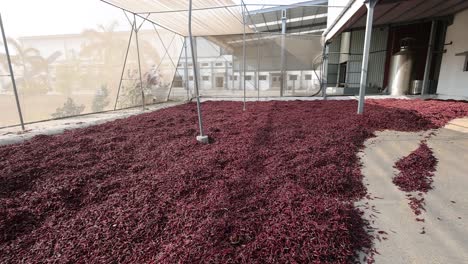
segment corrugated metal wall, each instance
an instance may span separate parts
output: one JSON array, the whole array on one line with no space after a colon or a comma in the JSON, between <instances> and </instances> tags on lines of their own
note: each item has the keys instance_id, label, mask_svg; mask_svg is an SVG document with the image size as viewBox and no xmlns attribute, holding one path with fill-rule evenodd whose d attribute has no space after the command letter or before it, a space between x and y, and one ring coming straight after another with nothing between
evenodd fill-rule
<instances>
[{"instance_id":1,"label":"corrugated metal wall","mask_svg":"<svg viewBox=\"0 0 468 264\"><path fill-rule=\"evenodd\" d=\"M367 87L366 93L378 93L380 88L382 89L385 71L386 52L388 37L388 28L375 28L372 33L370 53L369 59ZM365 33L363 29L358 31L352 31L351 36L350 51L351 55L348 63L347 78L348 87L345 91L345 93L358 93L361 73L364 38Z\"/></svg>"},{"instance_id":2,"label":"corrugated metal wall","mask_svg":"<svg viewBox=\"0 0 468 264\"><path fill-rule=\"evenodd\" d=\"M338 73L340 53L341 41L341 36L337 36L339 37L334 38L332 43L329 44L328 69L327 79L328 87L336 86L338 77Z\"/></svg>"}]
</instances>

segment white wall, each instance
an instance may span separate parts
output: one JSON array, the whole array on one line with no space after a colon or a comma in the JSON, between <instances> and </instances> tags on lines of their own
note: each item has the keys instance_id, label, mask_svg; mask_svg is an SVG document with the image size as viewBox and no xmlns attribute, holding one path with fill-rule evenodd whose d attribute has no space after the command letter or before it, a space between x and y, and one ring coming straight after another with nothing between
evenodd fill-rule
<instances>
[{"instance_id":1,"label":"white wall","mask_svg":"<svg viewBox=\"0 0 468 264\"><path fill-rule=\"evenodd\" d=\"M445 43L453 41L453 45L449 45L445 46L448 52L443 55L437 93L443 95L468 96L468 72L464 72L463 68L465 60L465 56L455 56L456 53L468 51L468 33L467 29L468 23L468 9L455 15L454 23L448 27Z\"/></svg>"}]
</instances>

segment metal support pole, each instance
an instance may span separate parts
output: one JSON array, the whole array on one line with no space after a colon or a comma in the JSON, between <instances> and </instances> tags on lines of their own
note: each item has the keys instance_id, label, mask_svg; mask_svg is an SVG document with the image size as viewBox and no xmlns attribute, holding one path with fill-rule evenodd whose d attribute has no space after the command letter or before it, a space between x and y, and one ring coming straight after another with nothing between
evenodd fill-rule
<instances>
[{"instance_id":1,"label":"metal support pole","mask_svg":"<svg viewBox=\"0 0 468 264\"><path fill-rule=\"evenodd\" d=\"M243 46L242 65L243 63L242 69L243 71L242 76L243 96L243 109L245 112L246 108L246 77L245 79L246 73L246 28L245 30L246 24L245 8L246 7L242 6L243 27Z\"/></svg>"},{"instance_id":2,"label":"metal support pole","mask_svg":"<svg viewBox=\"0 0 468 264\"><path fill-rule=\"evenodd\" d=\"M224 68L225 72L224 73L224 79L223 86L224 90L228 90L228 74L229 76L228 67L228 61L226 60L224 64L225 65Z\"/></svg>"},{"instance_id":3,"label":"metal support pole","mask_svg":"<svg viewBox=\"0 0 468 264\"><path fill-rule=\"evenodd\" d=\"M187 101L190 100L190 87L188 69L188 62L187 47L188 39L189 38L185 37L184 49L185 55L184 72L184 86L187 91Z\"/></svg>"},{"instance_id":4,"label":"metal support pole","mask_svg":"<svg viewBox=\"0 0 468 264\"><path fill-rule=\"evenodd\" d=\"M126 64L128 56L132 38L133 34L133 30L135 26L135 21L131 24L132 26L132 30L130 31L130 35L126 52L123 65L120 79L118 89L114 106L114 110L116 110L116 108L118 101L120 93L122 83L123 79L123 76L125 72Z\"/></svg>"},{"instance_id":5,"label":"metal support pole","mask_svg":"<svg viewBox=\"0 0 468 264\"><path fill-rule=\"evenodd\" d=\"M322 96L325 101L327 97L327 93L326 93L328 85L328 77L327 79L328 71L328 59L329 43L325 43L324 45L322 57L322 78L321 80Z\"/></svg>"},{"instance_id":6,"label":"metal support pole","mask_svg":"<svg viewBox=\"0 0 468 264\"><path fill-rule=\"evenodd\" d=\"M137 54L138 66L139 70L140 86L141 93L142 99L142 110L145 110L145 98L143 86L143 81L141 68L140 53L139 46L138 33L138 29L136 26L136 14L134 14L134 27L136 42Z\"/></svg>"},{"instance_id":7,"label":"metal support pole","mask_svg":"<svg viewBox=\"0 0 468 264\"><path fill-rule=\"evenodd\" d=\"M197 104L197 109L199 125L199 131L200 135L198 136L197 137L197 141L204 143L208 143L208 136L204 135L203 130L202 116L200 99L198 86L197 61L196 54L194 48L193 42L194 40L192 34L192 0L189 0L189 14L188 27L190 43L192 58L193 69L194 81L194 87Z\"/></svg>"},{"instance_id":8,"label":"metal support pole","mask_svg":"<svg viewBox=\"0 0 468 264\"><path fill-rule=\"evenodd\" d=\"M286 11L284 8L282 11L282 26L281 45L281 62L280 89L280 96L283 96L285 88L285 84L287 81L285 77L285 59L286 61L285 54L285 42L286 26L287 18Z\"/></svg>"},{"instance_id":9,"label":"metal support pole","mask_svg":"<svg viewBox=\"0 0 468 264\"><path fill-rule=\"evenodd\" d=\"M0 27L2 32L2 36L6 54L9 69L10 73L10 77L12 82L13 90L14 92L17 109L19 116L21 127L24 132L25 129L24 122L20 104L17 90L16 83L13 70L10 56L5 32L1 15L0 13Z\"/></svg>"},{"instance_id":10,"label":"metal support pole","mask_svg":"<svg viewBox=\"0 0 468 264\"><path fill-rule=\"evenodd\" d=\"M259 81L260 75L260 36L257 41L257 68L256 66L257 74L257 85L256 83L257 89L257 101L259 100L260 94L260 79Z\"/></svg>"},{"instance_id":11,"label":"metal support pole","mask_svg":"<svg viewBox=\"0 0 468 264\"><path fill-rule=\"evenodd\" d=\"M366 22L365 35L363 53L363 57L361 73L360 86L359 95L358 108L357 113L361 115L364 111L365 96L367 83L367 76L369 56L370 47L373 22L373 18L374 8L378 1L379 0L368 0L365 4L367 8L367 15Z\"/></svg>"},{"instance_id":12,"label":"metal support pole","mask_svg":"<svg viewBox=\"0 0 468 264\"><path fill-rule=\"evenodd\" d=\"M428 94L429 90L429 78L432 61L433 54L434 48L435 35L436 25L437 21L433 20L431 26L431 28L429 40L429 45L426 58L425 71L424 69L423 85L421 93L421 95L425 95Z\"/></svg>"}]
</instances>

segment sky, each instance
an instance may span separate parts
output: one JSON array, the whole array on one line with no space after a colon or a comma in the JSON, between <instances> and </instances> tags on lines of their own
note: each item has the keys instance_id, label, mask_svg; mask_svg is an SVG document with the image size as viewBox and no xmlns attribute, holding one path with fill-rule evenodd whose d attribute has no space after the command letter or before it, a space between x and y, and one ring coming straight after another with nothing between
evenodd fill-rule
<instances>
[{"instance_id":1,"label":"sky","mask_svg":"<svg viewBox=\"0 0 468 264\"><path fill-rule=\"evenodd\" d=\"M81 33L84 29L95 28L100 24L106 25L115 20L119 22L118 30L126 30L130 27L122 11L98 0L0 0L0 10L7 35L16 38L20 36L28 36ZM300 2L296 0L244 0L248 4L276 4L281 5ZM236 4L240 4L241 0L233 0Z\"/></svg>"}]
</instances>

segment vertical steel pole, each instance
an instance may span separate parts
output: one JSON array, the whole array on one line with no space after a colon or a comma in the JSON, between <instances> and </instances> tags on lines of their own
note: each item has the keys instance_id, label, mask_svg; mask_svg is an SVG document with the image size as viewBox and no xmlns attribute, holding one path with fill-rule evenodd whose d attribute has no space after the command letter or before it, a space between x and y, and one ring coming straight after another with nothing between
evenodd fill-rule
<instances>
[{"instance_id":1,"label":"vertical steel pole","mask_svg":"<svg viewBox=\"0 0 468 264\"><path fill-rule=\"evenodd\" d=\"M224 69L225 69L224 75L224 79L223 86L224 90L228 90L228 61L226 60L224 64L225 65Z\"/></svg>"},{"instance_id":2,"label":"vertical steel pole","mask_svg":"<svg viewBox=\"0 0 468 264\"><path fill-rule=\"evenodd\" d=\"M235 72L234 67L235 63L234 65L234 59L233 62L230 64L232 65L231 68L231 81L232 89L234 92L235 88L235 82L234 78Z\"/></svg>"},{"instance_id":3,"label":"vertical steel pole","mask_svg":"<svg viewBox=\"0 0 468 264\"><path fill-rule=\"evenodd\" d=\"M437 21L433 20L431 25L431 29L429 39L429 45L426 58L426 63L424 73L421 95L426 95L429 91L429 78L432 61L434 47L435 35L436 26L436 22Z\"/></svg>"},{"instance_id":4,"label":"vertical steel pole","mask_svg":"<svg viewBox=\"0 0 468 264\"><path fill-rule=\"evenodd\" d=\"M13 69L9 52L8 45L2 19L1 14L0 15L0 25L2 33L2 36L6 54L10 75L11 80L15 97L16 104L22 130L24 131L25 129L24 122L18 95L16 83L14 75Z\"/></svg>"},{"instance_id":5,"label":"vertical steel pole","mask_svg":"<svg viewBox=\"0 0 468 264\"><path fill-rule=\"evenodd\" d=\"M243 29L243 60L242 64L243 64L242 68L243 68L242 78L243 94L243 109L245 112L246 108L246 77L245 79L246 73L246 28L245 30L246 24L245 11L245 7L246 6L242 5Z\"/></svg>"},{"instance_id":6,"label":"vertical steel pole","mask_svg":"<svg viewBox=\"0 0 468 264\"><path fill-rule=\"evenodd\" d=\"M202 114L201 109L201 105L198 86L197 61L196 54L194 49L192 31L192 0L189 0L189 12L188 27L190 43L192 58L193 69L194 81L194 87L197 104L197 109L199 125L199 131L200 135L197 138L197 140L203 143L208 143L208 137L204 135L203 131Z\"/></svg>"},{"instance_id":7,"label":"vertical steel pole","mask_svg":"<svg viewBox=\"0 0 468 264\"><path fill-rule=\"evenodd\" d=\"M369 55L371 40L373 21L374 8L378 0L370 0L365 3L367 10L367 15L366 22L365 35L363 53L363 57L361 73L360 86L359 95L358 108L357 113L361 115L364 111L365 96L367 83L367 75L368 67Z\"/></svg>"},{"instance_id":8,"label":"vertical steel pole","mask_svg":"<svg viewBox=\"0 0 468 264\"><path fill-rule=\"evenodd\" d=\"M281 74L280 79L281 77L280 88L280 96L284 95L285 88L285 84L287 83L285 71L285 59L286 61L285 54L285 42L286 26L287 18L285 9L283 9L282 12L282 26L281 45Z\"/></svg>"},{"instance_id":9,"label":"vertical steel pole","mask_svg":"<svg viewBox=\"0 0 468 264\"><path fill-rule=\"evenodd\" d=\"M136 26L136 14L134 14L134 26L136 42L137 52L138 66L139 70L140 86L141 93L142 99L142 110L145 110L145 98L143 86L143 81L141 68L140 53L139 47L138 32L139 29Z\"/></svg>"},{"instance_id":10,"label":"vertical steel pole","mask_svg":"<svg viewBox=\"0 0 468 264\"><path fill-rule=\"evenodd\" d=\"M185 37L184 49L185 55L184 71L184 75L185 79L184 82L184 86L187 91L187 101L190 100L190 85L188 69L188 62L187 47L188 39L189 38Z\"/></svg>"},{"instance_id":11,"label":"vertical steel pole","mask_svg":"<svg viewBox=\"0 0 468 264\"><path fill-rule=\"evenodd\" d=\"M257 101L259 100L260 94L260 82L259 78L260 74L260 36L257 41Z\"/></svg>"},{"instance_id":12,"label":"vertical steel pole","mask_svg":"<svg viewBox=\"0 0 468 264\"><path fill-rule=\"evenodd\" d=\"M328 65L329 59L328 61L329 51L329 43L325 43L324 45L322 57L322 78L321 82L322 92L322 96L324 100L327 98L328 77Z\"/></svg>"},{"instance_id":13,"label":"vertical steel pole","mask_svg":"<svg viewBox=\"0 0 468 264\"><path fill-rule=\"evenodd\" d=\"M120 93L122 83L125 70L130 47L133 34L133 30L135 25L135 20L132 25L132 30L130 31L130 35L126 52L123 65L120 79L118 89L114 106L114 110L116 110L116 108L118 101Z\"/></svg>"}]
</instances>

